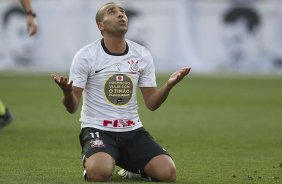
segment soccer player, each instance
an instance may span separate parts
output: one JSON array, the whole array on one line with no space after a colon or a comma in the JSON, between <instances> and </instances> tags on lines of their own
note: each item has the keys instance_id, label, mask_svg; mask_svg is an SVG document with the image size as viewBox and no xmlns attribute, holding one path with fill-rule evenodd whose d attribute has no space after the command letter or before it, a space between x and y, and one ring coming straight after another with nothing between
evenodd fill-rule
<instances>
[{"instance_id":1,"label":"soccer player","mask_svg":"<svg viewBox=\"0 0 282 184\"><path fill-rule=\"evenodd\" d=\"M30 36L34 35L37 31L37 27L36 14L33 12L32 7L30 0L20 0L21 3L27 15L27 25L28 31Z\"/></svg>"},{"instance_id":2,"label":"soccer player","mask_svg":"<svg viewBox=\"0 0 282 184\"><path fill-rule=\"evenodd\" d=\"M96 15L96 23L103 37L84 47L75 55L70 70L69 81L66 77L50 74L63 92L63 103L69 113L73 113L77 111L82 94L83 96L83 102L80 120L81 124L80 142L82 149L85 179L92 181L108 181L112 174L116 165L122 167L127 176L134 173L155 181L176 182L176 167L171 157L150 135L144 128L137 112L137 98L136 100L137 87L140 87L146 106L152 111L156 110L166 99L171 89L189 73L191 68L184 68L172 74L166 83L159 89L156 88L155 70L152 57L149 51L144 47L124 37L128 29L128 19L124 10L121 6L114 3L107 3L100 8Z\"/></svg>"}]
</instances>

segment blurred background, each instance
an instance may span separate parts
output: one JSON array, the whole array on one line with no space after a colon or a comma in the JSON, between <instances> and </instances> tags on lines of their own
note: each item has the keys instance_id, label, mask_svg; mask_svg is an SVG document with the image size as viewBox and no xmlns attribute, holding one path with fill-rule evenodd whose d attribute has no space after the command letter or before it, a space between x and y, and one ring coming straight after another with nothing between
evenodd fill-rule
<instances>
[{"instance_id":1,"label":"blurred background","mask_svg":"<svg viewBox=\"0 0 282 184\"><path fill-rule=\"evenodd\" d=\"M282 0L136 0L132 1L126 0L116 0L114 1L124 6L129 18L129 29L127 38L142 44L150 50L154 58L157 72L170 72L185 66L191 66L194 73L261 73L265 74L282 73ZM68 72L74 54L83 46L101 37L95 22L95 14L99 7L108 1L102 0L98 1L90 0L32 0L33 8L36 13L39 26L38 34L34 37L27 36L26 27L26 16L15 12L20 8L18 0L0 0L1 25L0 34L0 71L43 72Z\"/></svg>"}]
</instances>

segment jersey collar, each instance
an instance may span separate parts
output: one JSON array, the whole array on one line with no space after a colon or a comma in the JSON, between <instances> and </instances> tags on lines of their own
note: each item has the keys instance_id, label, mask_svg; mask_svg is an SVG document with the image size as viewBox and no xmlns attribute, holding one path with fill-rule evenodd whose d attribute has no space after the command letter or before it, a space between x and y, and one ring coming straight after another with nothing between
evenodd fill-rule
<instances>
[{"instance_id":1,"label":"jersey collar","mask_svg":"<svg viewBox=\"0 0 282 184\"><path fill-rule=\"evenodd\" d=\"M129 50L128 44L126 42L126 48L124 52L122 53L118 53L120 54L110 52L106 47L104 41L104 39L101 39L101 44L103 49L107 54L115 56L122 56L127 54Z\"/></svg>"}]
</instances>

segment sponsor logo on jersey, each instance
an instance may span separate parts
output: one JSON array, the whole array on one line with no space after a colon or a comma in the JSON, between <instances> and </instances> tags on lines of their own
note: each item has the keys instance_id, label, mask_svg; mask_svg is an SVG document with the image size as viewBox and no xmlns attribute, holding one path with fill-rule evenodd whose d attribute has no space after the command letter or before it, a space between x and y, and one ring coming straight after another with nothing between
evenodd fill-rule
<instances>
[{"instance_id":1,"label":"sponsor logo on jersey","mask_svg":"<svg viewBox=\"0 0 282 184\"><path fill-rule=\"evenodd\" d=\"M104 120L103 122L103 126L106 127L128 127L133 126L135 125L134 121L130 120L118 119L116 120L112 120L114 121L108 120Z\"/></svg>"},{"instance_id":2,"label":"sponsor logo on jersey","mask_svg":"<svg viewBox=\"0 0 282 184\"><path fill-rule=\"evenodd\" d=\"M116 81L123 81L123 76L121 75L117 75L116 77Z\"/></svg>"},{"instance_id":3,"label":"sponsor logo on jersey","mask_svg":"<svg viewBox=\"0 0 282 184\"><path fill-rule=\"evenodd\" d=\"M104 88L104 93L107 100L112 104L120 106L122 105L126 105L130 100L132 96L133 92L133 83L130 77L124 74L115 74L111 76L110 76L105 83Z\"/></svg>"},{"instance_id":4,"label":"sponsor logo on jersey","mask_svg":"<svg viewBox=\"0 0 282 184\"><path fill-rule=\"evenodd\" d=\"M120 64L116 64L117 71L118 71L122 70L120 68Z\"/></svg>"}]
</instances>

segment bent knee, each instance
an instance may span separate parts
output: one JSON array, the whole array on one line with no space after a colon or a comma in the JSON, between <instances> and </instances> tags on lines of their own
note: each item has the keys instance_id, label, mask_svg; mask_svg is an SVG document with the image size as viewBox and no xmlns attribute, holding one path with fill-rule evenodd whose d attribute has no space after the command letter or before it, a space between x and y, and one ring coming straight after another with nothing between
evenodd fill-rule
<instances>
[{"instance_id":1,"label":"bent knee","mask_svg":"<svg viewBox=\"0 0 282 184\"><path fill-rule=\"evenodd\" d=\"M160 155L155 157L145 166L144 170L146 174L152 178L158 180L156 181L171 182L175 182L176 180L176 169L175 165L173 161L170 156L164 155Z\"/></svg>"},{"instance_id":2,"label":"bent knee","mask_svg":"<svg viewBox=\"0 0 282 184\"><path fill-rule=\"evenodd\" d=\"M107 154L103 153L97 153L86 159L85 166L87 178L87 180L92 181L102 182L103 181L108 181L110 178L114 169L115 165L115 163L111 156Z\"/></svg>"},{"instance_id":3,"label":"bent knee","mask_svg":"<svg viewBox=\"0 0 282 184\"><path fill-rule=\"evenodd\" d=\"M85 168L86 170L87 176L87 180L92 181L100 182L107 181L109 180L112 174L113 170L112 166L111 165L101 164L96 164L90 163L92 164L87 163Z\"/></svg>"},{"instance_id":4,"label":"bent knee","mask_svg":"<svg viewBox=\"0 0 282 184\"><path fill-rule=\"evenodd\" d=\"M161 174L160 172L157 179L164 182L175 182L176 180L176 169L174 165L172 165L166 168L162 169Z\"/></svg>"},{"instance_id":5,"label":"bent knee","mask_svg":"<svg viewBox=\"0 0 282 184\"><path fill-rule=\"evenodd\" d=\"M87 178L88 181L92 181L99 182L109 181L110 178L112 174L112 171L110 170L101 170L101 169L99 170L86 168Z\"/></svg>"}]
</instances>

